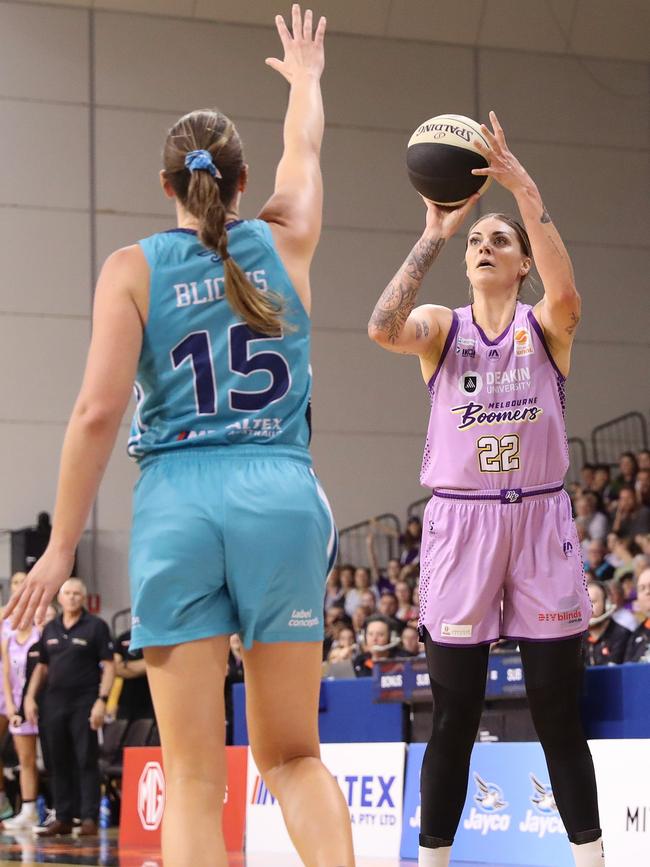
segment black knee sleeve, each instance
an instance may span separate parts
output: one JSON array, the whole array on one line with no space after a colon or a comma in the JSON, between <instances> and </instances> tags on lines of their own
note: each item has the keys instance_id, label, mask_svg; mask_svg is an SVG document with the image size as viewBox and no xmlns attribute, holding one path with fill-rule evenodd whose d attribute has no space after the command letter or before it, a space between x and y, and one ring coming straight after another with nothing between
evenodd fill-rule
<instances>
[{"instance_id":1,"label":"black knee sleeve","mask_svg":"<svg viewBox=\"0 0 650 867\"><path fill-rule=\"evenodd\" d=\"M579 704L583 669L580 637L545 643L520 642L528 699L533 721L546 758L552 788L556 803L570 840L577 843L589 842L600 835L596 785L593 763L581 722Z\"/></svg>"},{"instance_id":2,"label":"black knee sleeve","mask_svg":"<svg viewBox=\"0 0 650 867\"><path fill-rule=\"evenodd\" d=\"M430 848L451 845L459 821L466 795L470 758L483 706L489 647L457 647L434 645L427 634L425 640L434 703L432 735L425 752L421 773L421 824L420 845Z\"/></svg>"}]
</instances>

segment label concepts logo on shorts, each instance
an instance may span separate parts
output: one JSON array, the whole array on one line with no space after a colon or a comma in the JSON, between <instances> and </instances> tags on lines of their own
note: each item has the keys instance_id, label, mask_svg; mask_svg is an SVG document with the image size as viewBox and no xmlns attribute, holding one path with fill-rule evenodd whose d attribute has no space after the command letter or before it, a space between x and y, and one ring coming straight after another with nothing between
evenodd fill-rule
<instances>
[{"instance_id":1,"label":"label concepts logo on shorts","mask_svg":"<svg viewBox=\"0 0 650 867\"><path fill-rule=\"evenodd\" d=\"M291 627L309 628L319 625L319 618L316 616L312 616L312 609L294 609L288 622L288 626Z\"/></svg>"},{"instance_id":2,"label":"label concepts logo on shorts","mask_svg":"<svg viewBox=\"0 0 650 867\"><path fill-rule=\"evenodd\" d=\"M460 376L458 383L459 390L464 394L468 396L479 394L481 392L483 385L483 381L481 376L478 372L468 371Z\"/></svg>"},{"instance_id":3,"label":"label concepts logo on shorts","mask_svg":"<svg viewBox=\"0 0 650 867\"><path fill-rule=\"evenodd\" d=\"M534 353L534 346L532 342L530 331L526 328L520 328L515 330L514 334L515 356L524 356Z\"/></svg>"},{"instance_id":4,"label":"label concepts logo on shorts","mask_svg":"<svg viewBox=\"0 0 650 867\"><path fill-rule=\"evenodd\" d=\"M469 357L474 358L476 355L476 345L477 341L475 339L459 337L456 344L456 353L464 357Z\"/></svg>"},{"instance_id":5,"label":"label concepts logo on shorts","mask_svg":"<svg viewBox=\"0 0 650 867\"><path fill-rule=\"evenodd\" d=\"M138 812L143 828L150 831L158 829L162 819L165 803L165 780L161 766L157 761L146 762L141 774L138 785Z\"/></svg>"},{"instance_id":6,"label":"label concepts logo on shorts","mask_svg":"<svg viewBox=\"0 0 650 867\"><path fill-rule=\"evenodd\" d=\"M503 812L508 806L508 802L505 800L503 792L498 785L486 781L475 771L474 778L477 788L474 798L478 808L472 806L469 816L463 823L463 827L467 830L479 831L484 836L490 831L499 831L504 832L509 830L511 822L511 815Z\"/></svg>"},{"instance_id":7,"label":"label concepts logo on shorts","mask_svg":"<svg viewBox=\"0 0 650 867\"><path fill-rule=\"evenodd\" d=\"M547 834L560 834L565 833L565 828L560 818L551 786L543 783L531 772L529 775L533 790L530 800L535 810L528 809L524 820L519 823L519 828L521 832L534 834L541 839Z\"/></svg>"},{"instance_id":8,"label":"label concepts logo on shorts","mask_svg":"<svg viewBox=\"0 0 650 867\"><path fill-rule=\"evenodd\" d=\"M441 636L446 637L469 638L472 634L473 625L465 624L451 624L443 622L441 629Z\"/></svg>"}]
</instances>

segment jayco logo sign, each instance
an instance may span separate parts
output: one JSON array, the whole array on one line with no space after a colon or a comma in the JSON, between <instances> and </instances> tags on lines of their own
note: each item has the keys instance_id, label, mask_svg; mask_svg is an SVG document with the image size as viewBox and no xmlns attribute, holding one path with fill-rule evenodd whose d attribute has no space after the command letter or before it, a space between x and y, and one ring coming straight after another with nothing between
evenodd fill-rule
<instances>
[{"instance_id":1,"label":"jayco logo sign","mask_svg":"<svg viewBox=\"0 0 650 867\"><path fill-rule=\"evenodd\" d=\"M452 850L452 861L488 863L495 860L523 865L552 864L556 867L572 867L573 862L569 846L548 779L543 753L538 743L489 743L474 745L470 769L468 793ZM428 833L421 826L420 787L420 772L425 745L413 744L409 748L404 799L404 813L401 858L417 860L419 832Z\"/></svg>"}]
</instances>

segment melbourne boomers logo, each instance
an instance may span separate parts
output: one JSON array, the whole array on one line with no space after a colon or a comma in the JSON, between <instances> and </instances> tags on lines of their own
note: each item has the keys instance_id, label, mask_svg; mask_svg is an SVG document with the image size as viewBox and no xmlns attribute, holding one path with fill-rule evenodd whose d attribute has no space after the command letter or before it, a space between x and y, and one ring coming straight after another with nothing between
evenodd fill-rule
<instances>
[{"instance_id":1,"label":"melbourne boomers logo","mask_svg":"<svg viewBox=\"0 0 650 867\"><path fill-rule=\"evenodd\" d=\"M475 771L474 778L477 788L473 798L479 809L473 806L468 817L463 824L466 830L480 831L481 835L485 835L490 831L499 831L504 832L509 830L511 822L511 815L502 812L508 807L508 803L505 799L502 789L496 784L486 781Z\"/></svg>"},{"instance_id":2,"label":"melbourne boomers logo","mask_svg":"<svg viewBox=\"0 0 650 867\"><path fill-rule=\"evenodd\" d=\"M138 783L138 813L144 830L155 831L159 826L163 815L165 803L165 781L162 769L159 763L155 761L150 761L145 764Z\"/></svg>"},{"instance_id":3,"label":"melbourne boomers logo","mask_svg":"<svg viewBox=\"0 0 650 867\"><path fill-rule=\"evenodd\" d=\"M465 430L475 426L530 422L534 422L538 420L544 410L535 404L535 398L525 398L520 400L507 402L509 407L516 408L498 409L493 409L494 406L503 406L503 404L489 404L486 408L484 404L471 402L451 409L451 413L462 414L457 430Z\"/></svg>"},{"instance_id":4,"label":"melbourne boomers logo","mask_svg":"<svg viewBox=\"0 0 650 867\"><path fill-rule=\"evenodd\" d=\"M565 833L565 829L560 818L551 786L543 783L531 772L529 775L533 791L530 797L534 810L528 809L524 820L519 823L519 830L524 833L534 834L541 839L547 834L558 834Z\"/></svg>"}]
</instances>

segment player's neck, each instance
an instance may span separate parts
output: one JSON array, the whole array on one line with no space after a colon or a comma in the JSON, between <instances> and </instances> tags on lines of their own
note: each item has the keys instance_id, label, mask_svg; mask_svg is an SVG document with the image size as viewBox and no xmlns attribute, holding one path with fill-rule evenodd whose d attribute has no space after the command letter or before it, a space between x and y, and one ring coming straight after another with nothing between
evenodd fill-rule
<instances>
[{"instance_id":1,"label":"player's neck","mask_svg":"<svg viewBox=\"0 0 650 867\"><path fill-rule=\"evenodd\" d=\"M176 200L176 215L178 228L187 229L199 231L199 221L195 216L191 214ZM238 209L234 207L229 207L226 212L226 222L230 222L239 219Z\"/></svg>"},{"instance_id":2,"label":"player's neck","mask_svg":"<svg viewBox=\"0 0 650 867\"><path fill-rule=\"evenodd\" d=\"M475 292L472 308L474 321L491 339L503 333L513 319L517 301L517 297L512 295L512 291L508 289L502 293L498 292L488 294Z\"/></svg>"}]
</instances>

